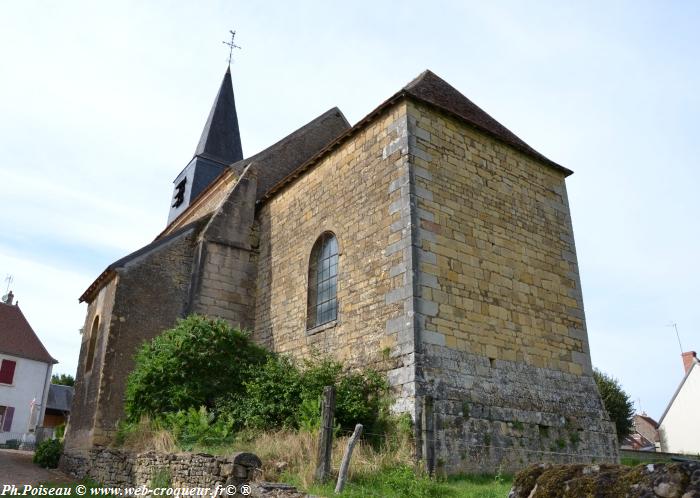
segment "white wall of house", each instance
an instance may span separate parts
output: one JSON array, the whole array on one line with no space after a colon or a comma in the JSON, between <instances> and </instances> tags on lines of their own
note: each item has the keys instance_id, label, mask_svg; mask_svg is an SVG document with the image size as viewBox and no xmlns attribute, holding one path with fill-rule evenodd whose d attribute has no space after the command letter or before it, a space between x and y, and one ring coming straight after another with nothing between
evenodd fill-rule
<instances>
[{"instance_id":1,"label":"white wall of house","mask_svg":"<svg viewBox=\"0 0 700 498\"><path fill-rule=\"evenodd\" d=\"M689 454L700 454L700 364L696 364L691 370L662 420L659 427L662 451Z\"/></svg>"},{"instance_id":2,"label":"white wall of house","mask_svg":"<svg viewBox=\"0 0 700 498\"><path fill-rule=\"evenodd\" d=\"M16 365L12 384L0 383L0 406L13 407L14 412L9 432L2 431L4 425L0 422L0 444L10 439L14 439L42 424L51 377L52 368L51 364L0 353L0 362L4 359L15 361ZM30 420L31 412L31 405L33 398L39 403L38 412L33 421Z\"/></svg>"}]
</instances>

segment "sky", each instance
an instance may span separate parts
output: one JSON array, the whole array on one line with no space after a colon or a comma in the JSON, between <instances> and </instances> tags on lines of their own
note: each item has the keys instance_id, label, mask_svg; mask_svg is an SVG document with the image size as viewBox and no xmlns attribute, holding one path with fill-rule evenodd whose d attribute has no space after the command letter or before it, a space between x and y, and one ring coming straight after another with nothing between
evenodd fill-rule
<instances>
[{"instance_id":1,"label":"sky","mask_svg":"<svg viewBox=\"0 0 700 498\"><path fill-rule=\"evenodd\" d=\"M541 153L576 172L567 178L593 365L618 379L638 409L660 418L683 375L679 344L671 323L677 324L683 350L700 350L700 269L696 260L699 234L700 80L700 2L545 2L355 1L351 2L113 1L3 1L0 22L0 279L13 275L12 288L23 311L51 354L59 361L53 372L75 374L86 307L77 299L108 264L150 242L165 226L174 179L192 156L227 64L229 29L237 32L232 72L244 154L249 157L336 105L353 124L424 70L430 68Z\"/></svg>"}]
</instances>

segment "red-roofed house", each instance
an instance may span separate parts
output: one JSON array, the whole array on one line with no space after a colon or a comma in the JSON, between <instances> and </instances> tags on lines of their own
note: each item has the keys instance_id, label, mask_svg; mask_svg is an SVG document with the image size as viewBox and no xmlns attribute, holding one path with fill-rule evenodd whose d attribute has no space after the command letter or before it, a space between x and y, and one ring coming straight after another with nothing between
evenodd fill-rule
<instances>
[{"instance_id":1,"label":"red-roofed house","mask_svg":"<svg viewBox=\"0 0 700 498\"><path fill-rule=\"evenodd\" d=\"M18 305L12 305L13 296L11 291L0 304L0 444L4 444L11 440L27 440L27 434L33 432L36 427L42 425L46 403L50 385L53 365L57 362L47 351L26 319Z\"/></svg>"}]
</instances>

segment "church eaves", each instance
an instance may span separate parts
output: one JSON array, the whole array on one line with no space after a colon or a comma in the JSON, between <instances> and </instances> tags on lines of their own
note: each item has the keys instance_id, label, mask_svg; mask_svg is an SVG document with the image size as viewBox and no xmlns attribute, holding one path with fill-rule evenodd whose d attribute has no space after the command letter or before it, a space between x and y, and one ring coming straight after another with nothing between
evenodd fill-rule
<instances>
[{"instance_id":1,"label":"church eaves","mask_svg":"<svg viewBox=\"0 0 700 498\"><path fill-rule=\"evenodd\" d=\"M313 157L269 189L262 197L267 200L287 184L291 182L327 154L375 119L382 112L403 98L410 98L428 105L450 115L530 157L569 176L574 172L549 159L531 147L453 87L429 70L425 71L384 102L340 136L321 150Z\"/></svg>"},{"instance_id":2,"label":"church eaves","mask_svg":"<svg viewBox=\"0 0 700 498\"><path fill-rule=\"evenodd\" d=\"M241 142L230 69L228 68L223 78L221 85L211 109L195 152L194 156L201 156L225 164L230 164L238 161L243 158Z\"/></svg>"}]
</instances>

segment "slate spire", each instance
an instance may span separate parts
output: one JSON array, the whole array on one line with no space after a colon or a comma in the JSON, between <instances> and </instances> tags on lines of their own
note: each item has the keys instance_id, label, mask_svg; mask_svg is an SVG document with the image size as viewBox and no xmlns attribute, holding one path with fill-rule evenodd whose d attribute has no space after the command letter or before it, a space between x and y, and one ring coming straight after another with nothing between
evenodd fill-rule
<instances>
[{"instance_id":1,"label":"slate spire","mask_svg":"<svg viewBox=\"0 0 700 498\"><path fill-rule=\"evenodd\" d=\"M231 76L230 67L228 67L222 81L221 85L211 109L194 155L208 158L227 165L243 159L242 149Z\"/></svg>"},{"instance_id":2,"label":"slate spire","mask_svg":"<svg viewBox=\"0 0 700 498\"><path fill-rule=\"evenodd\" d=\"M168 221L170 223L186 210L192 201L198 197L207 187L213 181L230 165L243 159L242 148L231 77L230 67L228 67L209 114L193 157L188 164L177 177L174 182L175 186L171 200Z\"/></svg>"}]
</instances>

